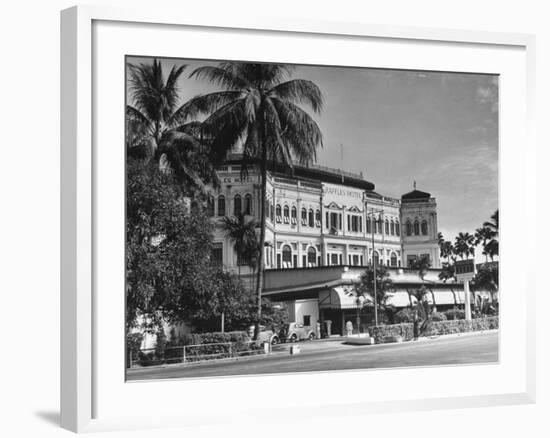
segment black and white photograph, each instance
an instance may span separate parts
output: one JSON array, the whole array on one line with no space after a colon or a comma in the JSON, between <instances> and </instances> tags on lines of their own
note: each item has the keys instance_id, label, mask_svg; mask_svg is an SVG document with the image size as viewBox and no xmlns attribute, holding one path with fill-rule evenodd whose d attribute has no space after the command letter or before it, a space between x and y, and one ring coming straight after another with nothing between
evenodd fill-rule
<instances>
[{"instance_id":1,"label":"black and white photograph","mask_svg":"<svg viewBox=\"0 0 550 438\"><path fill-rule=\"evenodd\" d=\"M422 367L459 366L499 363L499 75L463 72L384 69L347 66L278 64L240 61L133 56L125 58L126 112L126 207L125 288L126 376L127 381Z\"/></svg>"}]
</instances>

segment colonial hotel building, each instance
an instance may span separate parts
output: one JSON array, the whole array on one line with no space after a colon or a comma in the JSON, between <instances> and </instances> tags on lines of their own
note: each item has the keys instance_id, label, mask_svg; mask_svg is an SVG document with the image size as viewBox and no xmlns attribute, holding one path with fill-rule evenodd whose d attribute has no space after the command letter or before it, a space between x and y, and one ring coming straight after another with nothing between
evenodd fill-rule
<instances>
[{"instance_id":1,"label":"colonial hotel building","mask_svg":"<svg viewBox=\"0 0 550 438\"><path fill-rule=\"evenodd\" d=\"M362 175L314 165L306 167L296 165L293 176L277 171L268 173L266 200L266 235L264 253L266 270L264 295L274 300L287 302L291 319L309 326L331 320L331 333L343 333L343 326L348 319L354 323L358 304L353 289L366 265L373 263L389 267L395 290L392 300L396 308L412 304L410 294L406 291L418 287L422 281L415 272L408 269L415 258L426 255L430 258L433 267L423 281L431 291L431 300L438 306L451 306L463 303L462 285L440 281L438 275L441 264L439 256L437 210L436 200L428 193L415 189L398 198L387 197L376 192L374 184L364 179ZM223 186L210 203L210 211L216 222L214 257L229 269L240 273L244 281L250 285L253 277L250 268L237 257L233 243L229 241L220 225L223 217L241 213L255 217L259 221L261 190L259 173L254 169L249 169L247 177L241 179L241 163L238 156L234 156L218 171ZM368 324L370 306L364 306L361 302L362 324Z\"/></svg>"}]
</instances>

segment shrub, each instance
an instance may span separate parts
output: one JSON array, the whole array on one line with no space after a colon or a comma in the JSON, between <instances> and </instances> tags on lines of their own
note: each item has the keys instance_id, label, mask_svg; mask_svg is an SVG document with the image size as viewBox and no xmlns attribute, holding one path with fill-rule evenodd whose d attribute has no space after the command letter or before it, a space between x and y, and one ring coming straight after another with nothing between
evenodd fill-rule
<instances>
[{"instance_id":1,"label":"shrub","mask_svg":"<svg viewBox=\"0 0 550 438\"><path fill-rule=\"evenodd\" d=\"M397 324L404 323L412 323L414 320L414 310L410 308L404 308L395 314L394 318L394 322Z\"/></svg>"},{"instance_id":2,"label":"shrub","mask_svg":"<svg viewBox=\"0 0 550 438\"><path fill-rule=\"evenodd\" d=\"M138 358L142 341L144 337L142 333L129 333L126 338L127 354L127 364L128 368L131 365L130 360L134 361Z\"/></svg>"},{"instance_id":3,"label":"shrub","mask_svg":"<svg viewBox=\"0 0 550 438\"><path fill-rule=\"evenodd\" d=\"M369 327L369 332L370 336L374 338L375 343L384 343L393 338L397 337L401 337L405 341L412 339L413 335L413 324L409 323L400 323L402 324L385 325L373 326Z\"/></svg>"},{"instance_id":4,"label":"shrub","mask_svg":"<svg viewBox=\"0 0 550 438\"><path fill-rule=\"evenodd\" d=\"M448 310L444 313L447 319L448 320L452 320L465 319L465 311L460 309L454 308L449 310Z\"/></svg>"},{"instance_id":5,"label":"shrub","mask_svg":"<svg viewBox=\"0 0 550 438\"><path fill-rule=\"evenodd\" d=\"M444 313L438 312L434 312L430 315L430 319L434 322L442 321L446 321L447 319L446 315Z\"/></svg>"},{"instance_id":6,"label":"shrub","mask_svg":"<svg viewBox=\"0 0 550 438\"><path fill-rule=\"evenodd\" d=\"M498 317L493 316L491 317L485 317L474 319L467 321L463 319L434 321L430 324L425 335L428 336L435 336L468 332L475 331L498 329L499 325ZM401 324L373 326L369 327L369 333L374 338L376 343L383 343L394 337L401 336L405 342L413 338L413 323L401 323Z\"/></svg>"}]
</instances>

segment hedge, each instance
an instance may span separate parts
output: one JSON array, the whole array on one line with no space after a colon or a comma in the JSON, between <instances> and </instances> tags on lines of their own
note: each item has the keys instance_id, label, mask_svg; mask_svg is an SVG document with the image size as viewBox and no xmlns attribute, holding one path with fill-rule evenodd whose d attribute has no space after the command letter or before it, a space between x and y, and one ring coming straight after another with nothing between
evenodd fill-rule
<instances>
[{"instance_id":1,"label":"hedge","mask_svg":"<svg viewBox=\"0 0 550 438\"><path fill-rule=\"evenodd\" d=\"M423 336L436 336L448 334L464 333L466 332L498 329L499 325L499 321L497 316L472 319L471 321L461 320L431 321L427 331ZM370 336L374 338L377 344L384 343L385 338L401 336L405 342L413 338L413 323L403 323L399 324L375 326L369 327Z\"/></svg>"}]
</instances>

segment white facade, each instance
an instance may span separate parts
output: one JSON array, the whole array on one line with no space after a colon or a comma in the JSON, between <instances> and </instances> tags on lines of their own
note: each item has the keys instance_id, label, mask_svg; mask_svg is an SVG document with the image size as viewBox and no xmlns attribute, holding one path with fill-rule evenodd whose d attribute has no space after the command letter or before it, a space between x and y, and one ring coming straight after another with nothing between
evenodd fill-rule
<instances>
[{"instance_id":1,"label":"white facade","mask_svg":"<svg viewBox=\"0 0 550 438\"><path fill-rule=\"evenodd\" d=\"M413 258L428 254L434 268L441 267L437 237L438 232L436 206L435 200L429 194L415 190L405 195L400 199L382 196L374 191L374 185L364 180L361 176L320 167L296 168L294 177L273 172L268 174L266 194L266 209L265 263L266 269L284 269L339 265L362 266L372 263L373 258L384 265L392 267L407 267ZM253 167L243 179L240 164L231 162L219 169L222 187L214 197L212 212L218 222L225 216L235 215L239 211L255 217L259 222L261 196L259 173ZM244 265L239 267L233 245L224 235L221 229L217 227L215 237L217 256L226 267L241 274L245 279L251 275L250 267Z\"/></svg>"}]
</instances>

